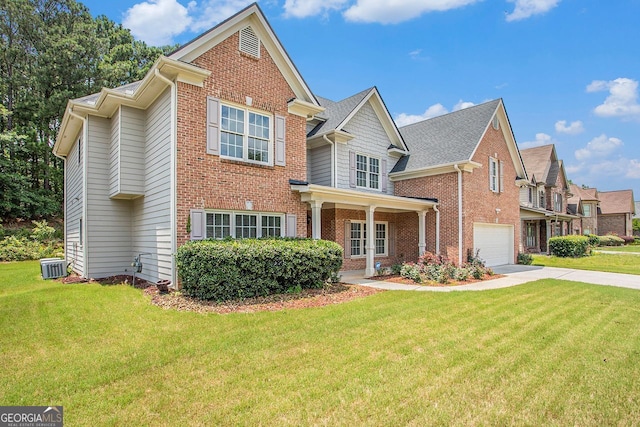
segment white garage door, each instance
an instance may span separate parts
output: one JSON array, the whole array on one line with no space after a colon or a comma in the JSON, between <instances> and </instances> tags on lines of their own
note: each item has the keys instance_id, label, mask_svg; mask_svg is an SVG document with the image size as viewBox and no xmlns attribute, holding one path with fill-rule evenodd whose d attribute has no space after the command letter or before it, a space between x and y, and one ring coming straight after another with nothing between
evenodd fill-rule
<instances>
[{"instance_id":1,"label":"white garage door","mask_svg":"<svg viewBox=\"0 0 640 427\"><path fill-rule=\"evenodd\" d=\"M495 266L507 264L513 264L514 230L512 225L484 224L474 224L474 254L479 249L479 257L484 260L487 266Z\"/></svg>"}]
</instances>

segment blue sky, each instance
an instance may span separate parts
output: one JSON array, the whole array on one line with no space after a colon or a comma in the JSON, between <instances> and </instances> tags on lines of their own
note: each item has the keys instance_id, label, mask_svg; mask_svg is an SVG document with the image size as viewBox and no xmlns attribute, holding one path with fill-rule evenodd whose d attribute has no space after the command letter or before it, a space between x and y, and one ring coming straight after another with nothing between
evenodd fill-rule
<instances>
[{"instance_id":1,"label":"blue sky","mask_svg":"<svg viewBox=\"0 0 640 427\"><path fill-rule=\"evenodd\" d=\"M320 96L339 100L372 86L377 86L393 118L400 125L502 97L518 144L522 149L553 142L572 182L605 191L632 188L636 199L640 201L640 24L640 0L413 0L267 0L259 3L288 53L313 91ZM85 4L95 16L102 14L132 30L135 37L153 45L187 42L252 2L245 0L85 0Z\"/></svg>"}]
</instances>

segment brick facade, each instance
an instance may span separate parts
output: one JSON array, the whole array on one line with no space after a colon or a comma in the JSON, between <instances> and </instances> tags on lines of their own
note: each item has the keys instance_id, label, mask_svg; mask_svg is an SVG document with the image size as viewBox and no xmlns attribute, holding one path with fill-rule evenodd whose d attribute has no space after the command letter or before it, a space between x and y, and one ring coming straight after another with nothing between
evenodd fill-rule
<instances>
[{"instance_id":1,"label":"brick facade","mask_svg":"<svg viewBox=\"0 0 640 427\"><path fill-rule=\"evenodd\" d=\"M516 172L503 132L490 126L478 147L472 160L483 166L470 172L462 172L462 200L463 246L462 261L466 261L467 250L473 250L473 223L479 223L512 225L514 229L514 255L518 252L520 229L519 206L519 189L515 186ZM440 212L440 252L452 260L458 262L458 172L452 172L439 175L408 179L396 182L396 195L411 197L436 197L439 202L438 208ZM489 189L489 170L488 165L489 157L502 161L504 166L503 179L504 191L495 193ZM435 251L435 212L429 212L427 216L427 251Z\"/></svg>"},{"instance_id":2,"label":"brick facade","mask_svg":"<svg viewBox=\"0 0 640 427\"><path fill-rule=\"evenodd\" d=\"M291 192L289 184L289 179L306 180L306 119L288 113L288 103L295 95L266 49L262 45L259 59L241 53L238 48L239 36L235 33L193 61L196 66L212 71L202 88L178 82L177 93L177 242L180 246L188 240L187 221L191 209L246 210L245 201L251 201L255 212L271 212L297 214L297 236L307 236L306 204L301 202L299 194ZM286 117L286 166L265 166L225 159L206 153L206 96L213 96L224 101L246 106L246 96L252 97L252 108L274 116L278 115Z\"/></svg>"},{"instance_id":3,"label":"brick facade","mask_svg":"<svg viewBox=\"0 0 640 427\"><path fill-rule=\"evenodd\" d=\"M615 234L619 236L633 235L629 231L629 224L633 221L629 218L631 214L624 214L601 214L597 217L599 229L598 231L599 235Z\"/></svg>"}]
</instances>

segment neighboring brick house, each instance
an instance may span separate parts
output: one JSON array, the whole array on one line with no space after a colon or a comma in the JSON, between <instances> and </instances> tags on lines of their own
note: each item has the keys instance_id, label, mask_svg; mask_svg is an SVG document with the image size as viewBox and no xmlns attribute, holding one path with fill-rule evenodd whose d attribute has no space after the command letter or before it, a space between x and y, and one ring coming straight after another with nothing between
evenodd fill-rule
<instances>
[{"instance_id":1,"label":"neighboring brick house","mask_svg":"<svg viewBox=\"0 0 640 427\"><path fill-rule=\"evenodd\" d=\"M571 232L574 234L583 234L585 235L592 234L598 235L598 221L599 201L597 188L582 188L574 184L570 184L570 190L571 196L568 201L568 212L578 217L571 222Z\"/></svg>"},{"instance_id":2,"label":"neighboring brick house","mask_svg":"<svg viewBox=\"0 0 640 427\"><path fill-rule=\"evenodd\" d=\"M571 196L563 162L558 159L554 145L550 144L520 151L529 179L528 184L521 187L520 192L520 218L522 222L522 250L526 252L540 253L548 251L548 239L555 236L571 234L571 222L579 217L568 212L568 201Z\"/></svg>"},{"instance_id":3,"label":"neighboring brick house","mask_svg":"<svg viewBox=\"0 0 640 427\"><path fill-rule=\"evenodd\" d=\"M520 227L518 186L527 182L525 171L502 100L499 99L399 128L400 132L411 152L402 157L391 171L390 176L395 188L395 195L414 197L435 197L438 201L439 220L435 216L436 212L428 212L427 223L439 222L440 236L436 235L438 227L427 229L427 250L440 252L456 262L466 262L467 255L479 251L479 255L489 266L515 263L519 245Z\"/></svg>"},{"instance_id":4,"label":"neighboring brick house","mask_svg":"<svg viewBox=\"0 0 640 427\"><path fill-rule=\"evenodd\" d=\"M600 203L597 216L599 235L614 234L621 236L633 236L633 226L632 222L635 211L635 204L632 190L617 190L619 191L598 192L598 196Z\"/></svg>"}]
</instances>

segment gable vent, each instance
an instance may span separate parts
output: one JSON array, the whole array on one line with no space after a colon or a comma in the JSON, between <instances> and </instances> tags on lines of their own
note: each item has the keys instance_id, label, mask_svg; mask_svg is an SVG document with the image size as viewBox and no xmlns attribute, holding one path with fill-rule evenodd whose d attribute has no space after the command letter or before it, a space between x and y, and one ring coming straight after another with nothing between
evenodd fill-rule
<instances>
[{"instance_id":1,"label":"gable vent","mask_svg":"<svg viewBox=\"0 0 640 427\"><path fill-rule=\"evenodd\" d=\"M240 45L239 47L240 51L249 55L259 58L260 56L260 40L249 25L240 31Z\"/></svg>"}]
</instances>

